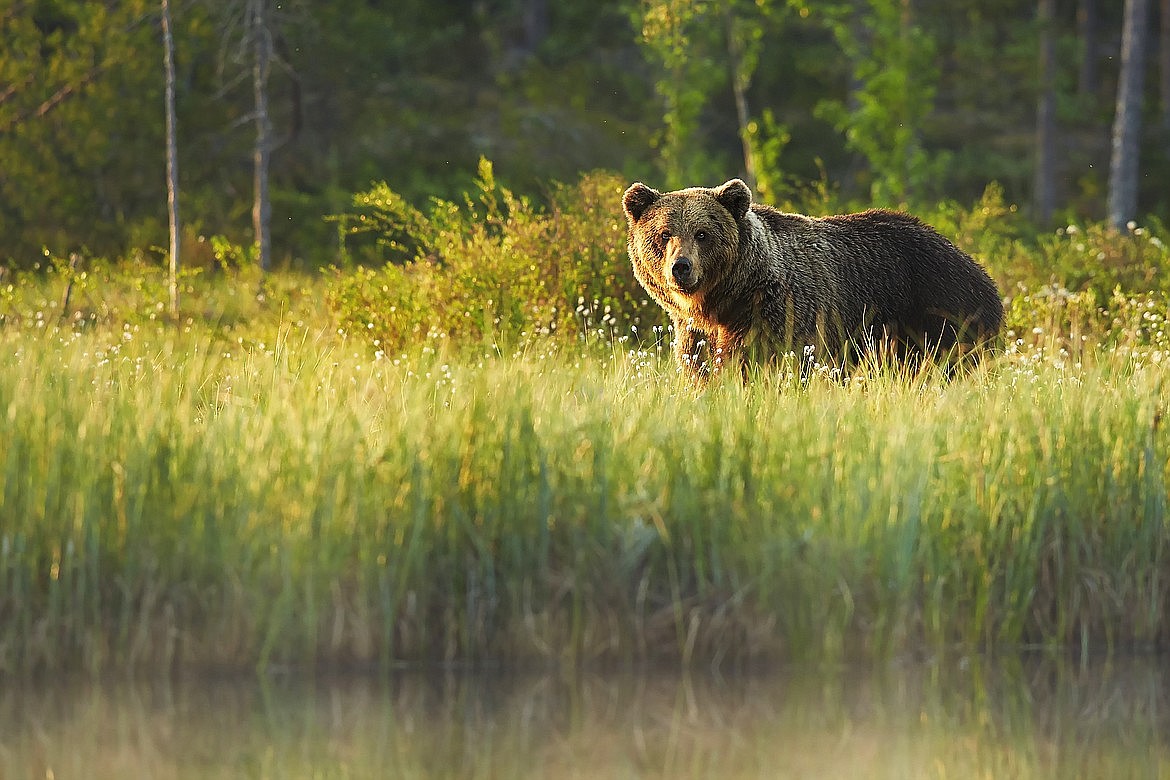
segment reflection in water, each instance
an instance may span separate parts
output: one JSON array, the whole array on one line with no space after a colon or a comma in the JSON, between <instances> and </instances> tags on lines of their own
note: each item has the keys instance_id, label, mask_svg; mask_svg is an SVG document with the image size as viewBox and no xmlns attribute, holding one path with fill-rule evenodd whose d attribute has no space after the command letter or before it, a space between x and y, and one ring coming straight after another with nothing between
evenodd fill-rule
<instances>
[{"instance_id":1,"label":"reflection in water","mask_svg":"<svg viewBox=\"0 0 1170 780\"><path fill-rule=\"evenodd\" d=\"M202 679L163 683L6 684L0 692L0 778L300 778L395 777L510 778L759 777L763 778L1056 777L1170 777L1170 692L1162 658L1078 666L1049 659L883 669L877 672L784 670L719 676L657 672L570 676L418 672L305 680Z\"/></svg>"}]
</instances>

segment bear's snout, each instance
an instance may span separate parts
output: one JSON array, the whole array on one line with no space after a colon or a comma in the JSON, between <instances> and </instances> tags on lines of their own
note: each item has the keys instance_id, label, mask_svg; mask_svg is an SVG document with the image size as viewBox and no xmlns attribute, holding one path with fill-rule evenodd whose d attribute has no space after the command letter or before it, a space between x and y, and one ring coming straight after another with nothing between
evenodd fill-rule
<instances>
[{"instance_id":1,"label":"bear's snout","mask_svg":"<svg viewBox=\"0 0 1170 780\"><path fill-rule=\"evenodd\" d=\"M695 271L693 262L687 257L683 256L676 259L671 266L671 273L674 280L678 287L684 290L689 290L695 286L694 270Z\"/></svg>"}]
</instances>

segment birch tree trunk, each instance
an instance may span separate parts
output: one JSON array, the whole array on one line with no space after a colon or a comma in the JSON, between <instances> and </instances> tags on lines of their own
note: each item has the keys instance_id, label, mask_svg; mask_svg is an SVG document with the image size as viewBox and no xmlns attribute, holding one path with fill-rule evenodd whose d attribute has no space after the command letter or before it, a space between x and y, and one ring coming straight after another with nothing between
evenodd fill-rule
<instances>
[{"instance_id":1,"label":"birch tree trunk","mask_svg":"<svg viewBox=\"0 0 1170 780\"><path fill-rule=\"evenodd\" d=\"M271 265L271 240L270 229L271 207L269 192L269 171L272 142L272 127L268 109L268 81L272 51L271 34L268 23L267 0L248 0L249 21L252 37L253 59L253 80L255 111L256 137L254 152L254 189L253 224L257 259L262 270L267 272Z\"/></svg>"},{"instance_id":2,"label":"birch tree trunk","mask_svg":"<svg viewBox=\"0 0 1170 780\"><path fill-rule=\"evenodd\" d=\"M1109 224L1120 230L1136 217L1139 162L1143 83L1149 4L1148 0L1126 0L1124 15L1122 58L1113 131L1107 208Z\"/></svg>"},{"instance_id":3,"label":"birch tree trunk","mask_svg":"<svg viewBox=\"0 0 1170 780\"><path fill-rule=\"evenodd\" d=\"M166 163L169 238L169 300L171 315L177 319L179 308L178 274L180 263L179 181L178 176L174 48L169 0L161 0L162 25L164 48L165 83Z\"/></svg>"}]
</instances>

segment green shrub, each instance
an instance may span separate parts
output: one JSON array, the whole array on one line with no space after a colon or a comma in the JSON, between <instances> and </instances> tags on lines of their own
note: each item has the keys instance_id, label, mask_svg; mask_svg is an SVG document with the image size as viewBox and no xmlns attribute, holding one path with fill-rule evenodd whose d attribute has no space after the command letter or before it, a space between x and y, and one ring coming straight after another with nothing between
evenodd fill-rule
<instances>
[{"instance_id":1,"label":"green shrub","mask_svg":"<svg viewBox=\"0 0 1170 780\"><path fill-rule=\"evenodd\" d=\"M377 270L335 271L326 299L346 334L360 334L379 350L398 350L414 333L434 331L459 343L510 343L537 335L570 334L574 337L595 325L626 330L651 310L629 267L619 200L625 183L612 174L587 174L574 186L556 185L545 210L496 183L490 162L481 161L475 196L467 195L462 205L436 199L424 215L383 183L354 197L355 212L337 217L344 237L361 237L360 252L347 250L349 257L382 262ZM371 254L369 238L379 250Z\"/></svg>"},{"instance_id":2,"label":"green shrub","mask_svg":"<svg viewBox=\"0 0 1170 780\"><path fill-rule=\"evenodd\" d=\"M430 326L432 275L427 264L412 264L406 267L387 265L379 270L361 267L351 271L336 269L327 294L328 305L347 333L359 334L378 351L399 350L418 338L418 334Z\"/></svg>"},{"instance_id":3,"label":"green shrub","mask_svg":"<svg viewBox=\"0 0 1170 780\"><path fill-rule=\"evenodd\" d=\"M213 235L208 239L216 267L223 272L245 268L256 263L255 245L242 246L221 235Z\"/></svg>"},{"instance_id":4,"label":"green shrub","mask_svg":"<svg viewBox=\"0 0 1170 780\"><path fill-rule=\"evenodd\" d=\"M1092 291L1103 305L1118 288L1131 293L1154 292L1170 292L1170 279L1165 272L1170 256L1166 246L1170 240L1161 224L1155 222L1151 228L1131 226L1125 231L1118 231L1101 222L1083 227L1071 224L1039 239L1039 256L1032 260L1037 270L1050 269L1053 276L1071 289Z\"/></svg>"},{"instance_id":5,"label":"green shrub","mask_svg":"<svg viewBox=\"0 0 1170 780\"><path fill-rule=\"evenodd\" d=\"M365 339L375 350L398 351L425 334L448 338L455 344L510 344L549 334L572 340L584 335L651 334L664 317L635 282L626 255L624 226L618 204L626 182L613 174L592 173L573 185L554 185L545 209L497 184L490 162L481 161L476 191L459 204L435 199L424 214L383 183L354 197L354 212L336 217L346 240L354 242L345 254L379 266L334 271L325 297L343 332ZM1104 225L1070 226L1039 235L994 183L972 207L946 201L918 215L986 265L1007 296L1005 334L1012 349L1055 348L1079 353L1086 345L1162 349L1166 337L1164 320L1170 277L1160 271L1170 263L1162 225L1117 232Z\"/></svg>"}]
</instances>

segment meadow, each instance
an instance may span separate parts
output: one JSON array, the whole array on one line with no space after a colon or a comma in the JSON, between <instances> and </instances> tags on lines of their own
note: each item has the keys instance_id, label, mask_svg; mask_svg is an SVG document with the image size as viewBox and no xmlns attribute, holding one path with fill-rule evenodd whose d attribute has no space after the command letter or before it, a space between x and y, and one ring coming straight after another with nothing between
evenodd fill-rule
<instances>
[{"instance_id":1,"label":"meadow","mask_svg":"<svg viewBox=\"0 0 1170 780\"><path fill-rule=\"evenodd\" d=\"M593 251L603 267L592 280L557 278L578 296L548 299L552 320L515 308L497 285L491 317L415 299L407 320L388 318L376 295L405 296L391 278L423 278L412 290L477 292L422 277L460 270L449 217L443 263L370 270L357 265L304 274L222 266L189 271L179 320L163 313L165 281L157 265L93 262L83 271L51 264L0 283L0 672L425 665L578 667L665 660L689 666L718 666L776 660L835 661L991 653L1030 647L1083 651L1164 648L1170 635L1169 433L1164 419L1170 364L1164 293L1152 284L1100 287L1138 267L1096 255L1123 245L1154 269L1166 260L1159 238L1064 229L1048 254L1004 234L971 227L984 204L950 225L943 210L932 217L950 235L996 245L994 272L1009 294L1009 331L998 354L958 380L873 366L843 375L826 365L805 381L779 370L695 392L680 380L669 358L669 334L630 296L605 300L589 291L622 264L621 247ZM521 256L514 217L563 231L570 220L513 202L497 227L469 240L479 260ZM1072 288L1025 272L1056 260ZM1088 252L1102 265L1076 283L1077 262Z\"/></svg>"}]
</instances>

